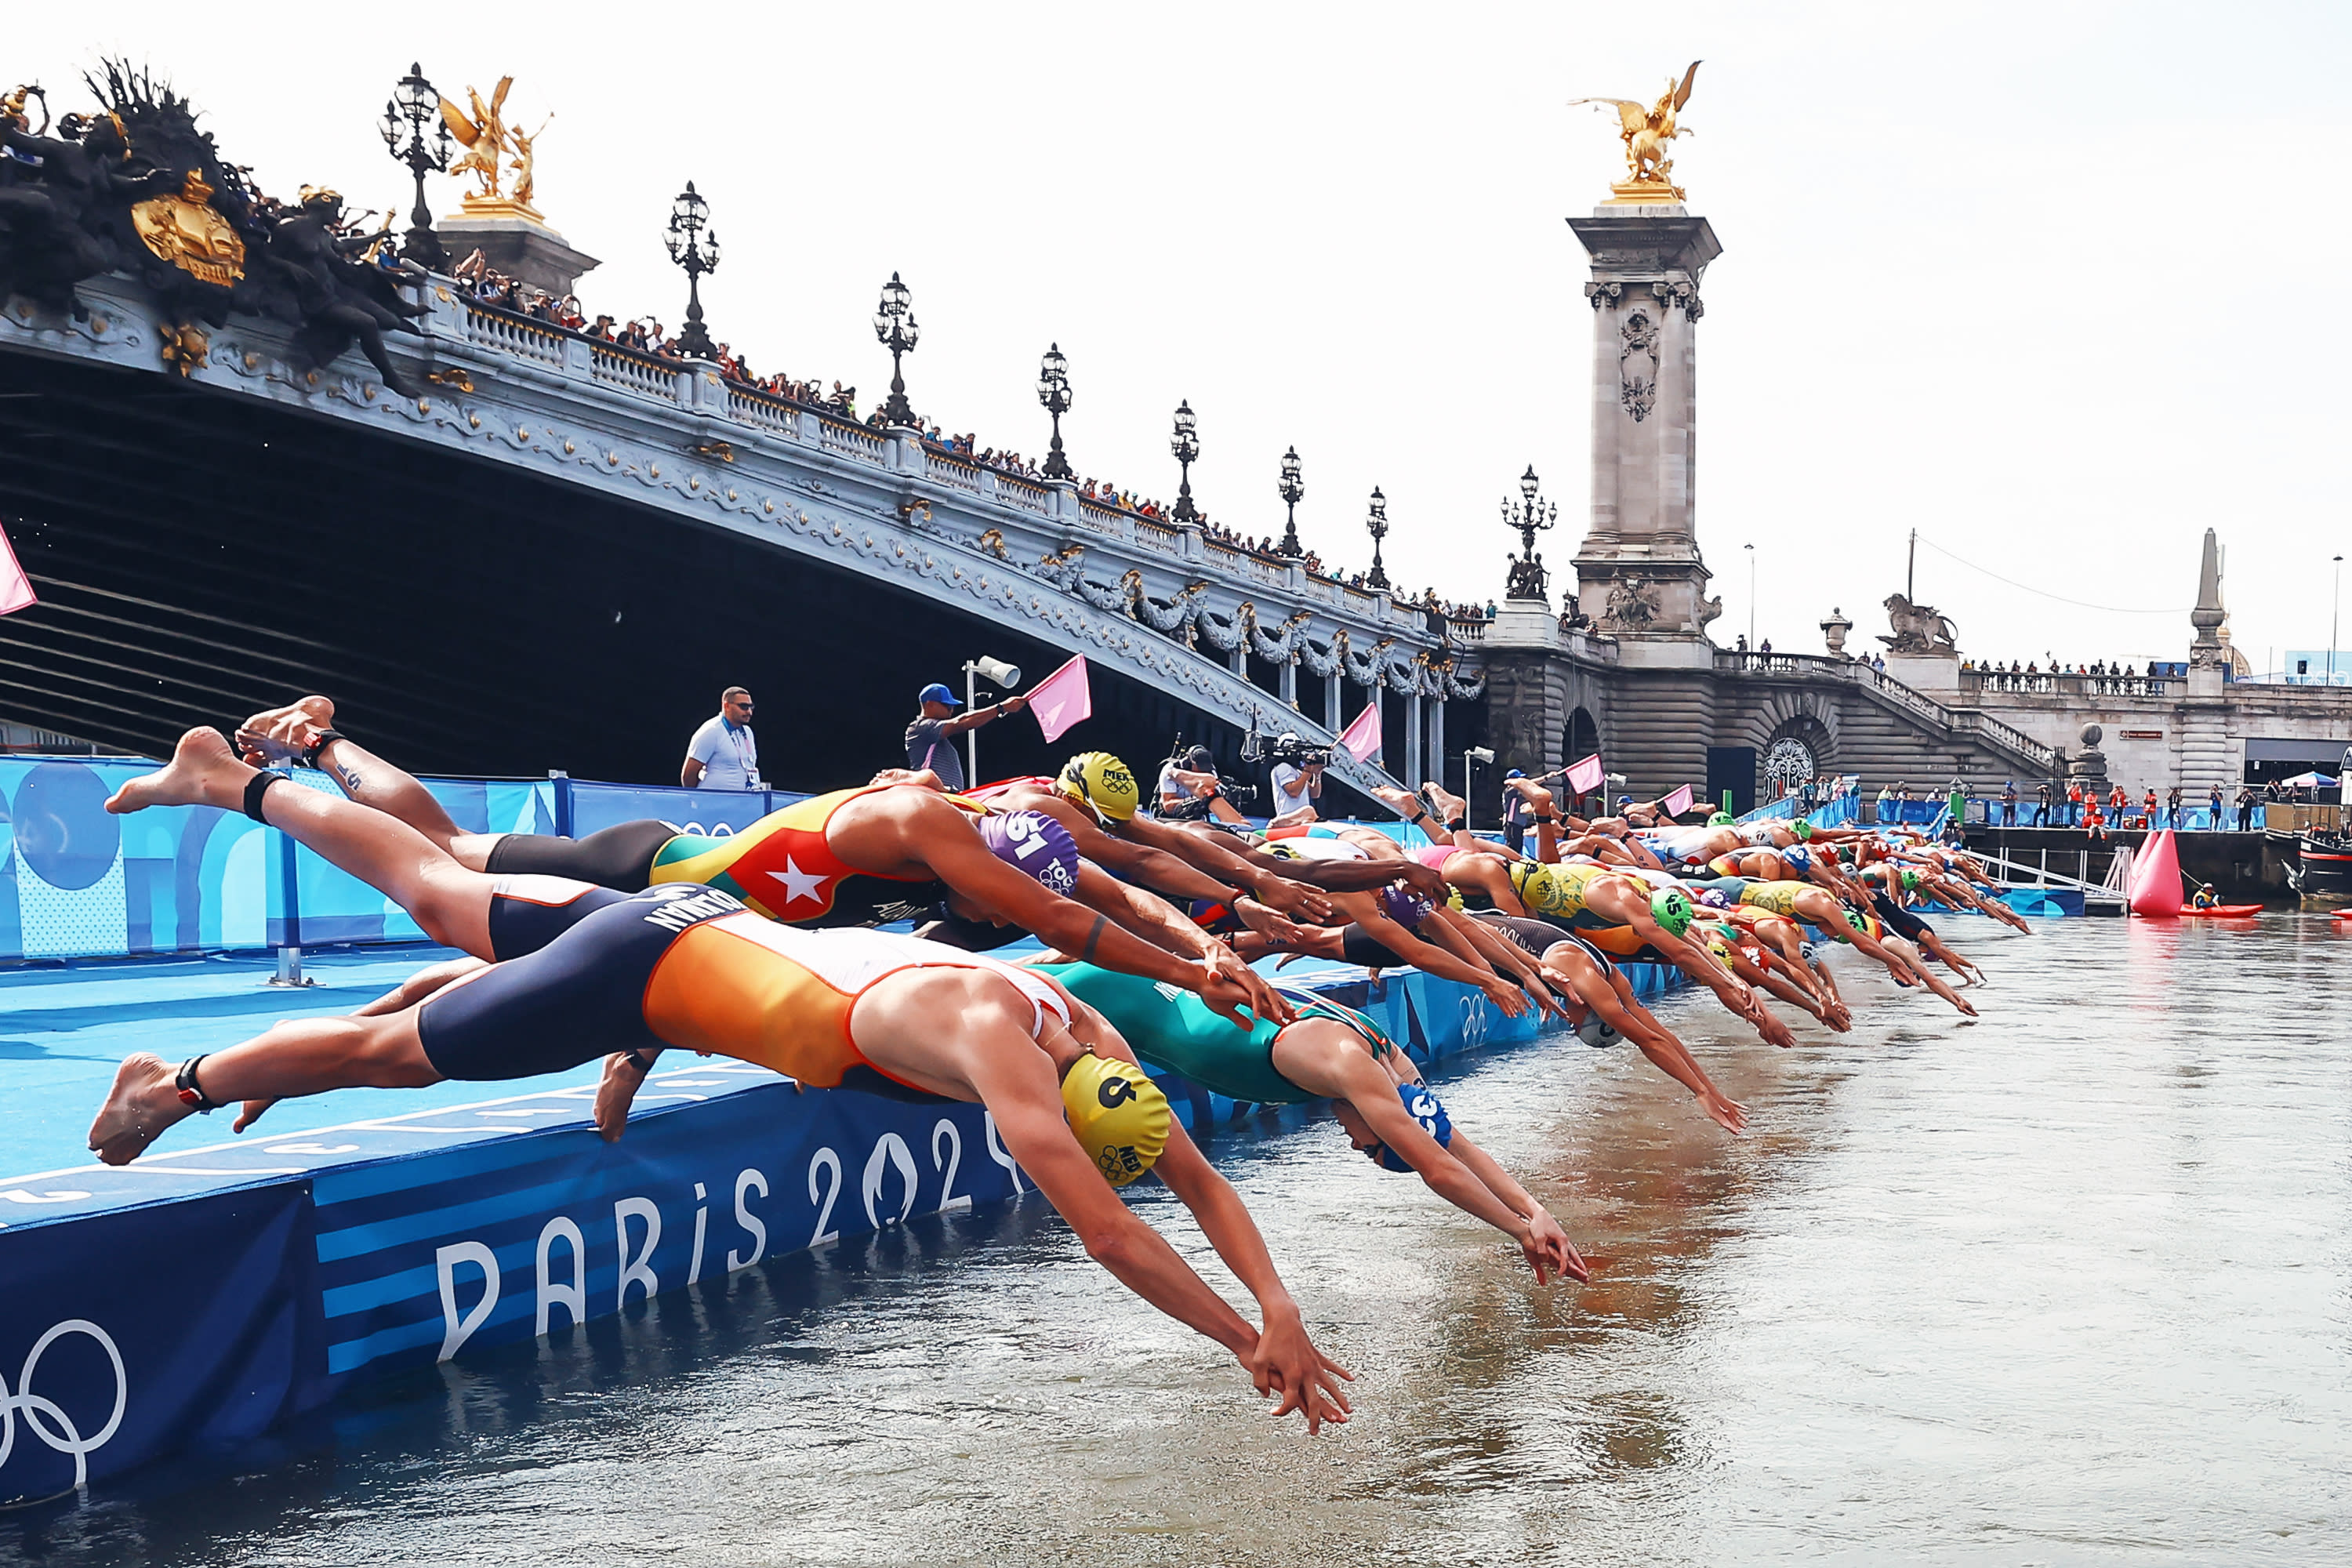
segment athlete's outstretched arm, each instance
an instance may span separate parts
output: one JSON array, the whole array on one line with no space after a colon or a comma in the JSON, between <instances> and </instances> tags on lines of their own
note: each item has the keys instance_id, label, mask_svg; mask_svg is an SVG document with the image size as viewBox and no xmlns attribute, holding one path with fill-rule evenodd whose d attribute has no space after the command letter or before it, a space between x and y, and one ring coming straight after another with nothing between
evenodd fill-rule
<instances>
[{"instance_id":1,"label":"athlete's outstretched arm","mask_svg":"<svg viewBox=\"0 0 2352 1568\"><path fill-rule=\"evenodd\" d=\"M1546 1245L1556 1271L1582 1282L1590 1279L1590 1268L1555 1217L1501 1166L1457 1126L1445 1151L1465 1166L1512 1212L1528 1216L1537 1239ZM1538 1283L1544 1282L1541 1268L1538 1268Z\"/></svg>"}]
</instances>

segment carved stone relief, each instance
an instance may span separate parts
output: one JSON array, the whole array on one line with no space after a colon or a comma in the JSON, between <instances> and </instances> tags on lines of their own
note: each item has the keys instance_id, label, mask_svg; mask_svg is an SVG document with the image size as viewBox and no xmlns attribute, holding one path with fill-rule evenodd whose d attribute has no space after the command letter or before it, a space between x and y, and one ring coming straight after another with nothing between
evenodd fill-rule
<instances>
[{"instance_id":1,"label":"carved stone relief","mask_svg":"<svg viewBox=\"0 0 2352 1568\"><path fill-rule=\"evenodd\" d=\"M1659 364L1658 327L1646 310L1637 308L1628 312L1620 329L1624 346L1621 352L1621 406L1636 421L1643 421L1654 407Z\"/></svg>"}]
</instances>

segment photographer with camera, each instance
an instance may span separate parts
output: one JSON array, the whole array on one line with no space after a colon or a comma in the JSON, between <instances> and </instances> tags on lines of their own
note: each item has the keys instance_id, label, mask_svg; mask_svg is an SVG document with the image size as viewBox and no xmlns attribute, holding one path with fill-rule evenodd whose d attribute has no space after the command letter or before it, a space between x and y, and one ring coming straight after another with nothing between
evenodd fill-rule
<instances>
[{"instance_id":1,"label":"photographer with camera","mask_svg":"<svg viewBox=\"0 0 2352 1568\"><path fill-rule=\"evenodd\" d=\"M1306 744L1295 733L1285 732L1265 747L1265 754L1271 763L1272 810L1269 827L1304 826L1318 819L1316 803L1322 797L1323 776L1330 757L1329 749Z\"/></svg>"},{"instance_id":2,"label":"photographer with camera","mask_svg":"<svg viewBox=\"0 0 2352 1568\"><path fill-rule=\"evenodd\" d=\"M1236 809L1235 801L1245 803L1255 798L1257 790L1225 779L1217 771L1210 750L1203 745L1182 746L1180 736L1178 748L1162 765L1158 781L1158 803L1155 815L1165 822L1215 821L1245 826L1247 819Z\"/></svg>"}]
</instances>

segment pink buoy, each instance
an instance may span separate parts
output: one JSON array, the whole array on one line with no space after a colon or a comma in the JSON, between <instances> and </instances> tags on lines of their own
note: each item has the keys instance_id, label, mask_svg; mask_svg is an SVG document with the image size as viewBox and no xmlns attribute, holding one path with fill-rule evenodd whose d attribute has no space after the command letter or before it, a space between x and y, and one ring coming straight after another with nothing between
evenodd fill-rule
<instances>
[{"instance_id":1,"label":"pink buoy","mask_svg":"<svg viewBox=\"0 0 2352 1568\"><path fill-rule=\"evenodd\" d=\"M2134 867L2134 879L2129 900L2130 911L2139 916L2179 919L2182 907L2178 855L2172 830L2167 829L2151 834L2141 848Z\"/></svg>"}]
</instances>

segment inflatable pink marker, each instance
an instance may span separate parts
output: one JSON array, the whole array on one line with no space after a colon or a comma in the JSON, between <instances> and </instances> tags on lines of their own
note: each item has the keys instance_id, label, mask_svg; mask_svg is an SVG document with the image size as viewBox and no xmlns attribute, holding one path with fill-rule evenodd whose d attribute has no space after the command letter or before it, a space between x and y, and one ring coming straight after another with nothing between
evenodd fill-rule
<instances>
[{"instance_id":1,"label":"inflatable pink marker","mask_svg":"<svg viewBox=\"0 0 2352 1568\"><path fill-rule=\"evenodd\" d=\"M2182 907L2178 854L2172 830L2165 829L2151 835L2143 846L2134 866L2134 880L2128 905L2133 914L2153 918L2179 919Z\"/></svg>"}]
</instances>

